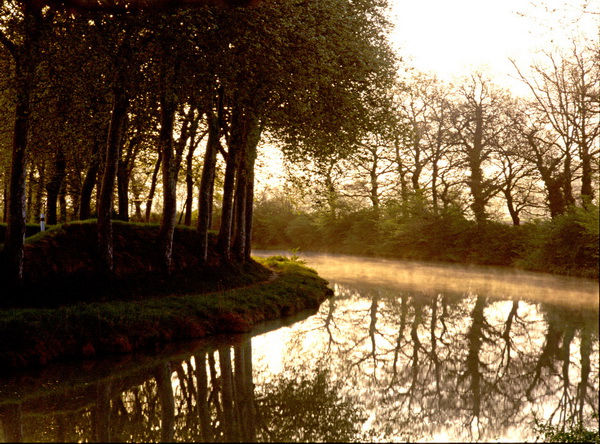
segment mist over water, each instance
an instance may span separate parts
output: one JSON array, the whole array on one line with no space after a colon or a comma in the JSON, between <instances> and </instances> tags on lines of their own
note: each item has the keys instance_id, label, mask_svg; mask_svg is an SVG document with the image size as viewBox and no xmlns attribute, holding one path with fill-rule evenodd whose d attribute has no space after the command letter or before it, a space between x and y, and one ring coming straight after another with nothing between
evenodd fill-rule
<instances>
[{"instance_id":1,"label":"mist over water","mask_svg":"<svg viewBox=\"0 0 600 444\"><path fill-rule=\"evenodd\" d=\"M452 292L478 294L493 298L524 299L540 302L555 303L575 307L588 307L599 309L599 284L593 280L551 275L506 268L392 260L345 255L335 255L311 253L301 253L299 257L326 279L340 283L380 286L408 291L435 292ZM278 254L290 257L290 252L282 251L257 251L253 253L258 256L266 256Z\"/></svg>"}]
</instances>

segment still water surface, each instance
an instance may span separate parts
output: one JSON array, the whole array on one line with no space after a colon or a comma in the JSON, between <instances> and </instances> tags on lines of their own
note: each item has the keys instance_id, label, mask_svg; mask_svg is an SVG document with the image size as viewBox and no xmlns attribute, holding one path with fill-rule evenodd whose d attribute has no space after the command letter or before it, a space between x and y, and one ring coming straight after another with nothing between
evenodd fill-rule
<instances>
[{"instance_id":1,"label":"still water surface","mask_svg":"<svg viewBox=\"0 0 600 444\"><path fill-rule=\"evenodd\" d=\"M355 257L303 254L302 258L330 282L336 296L322 304L318 312L260 326L249 334L216 337L206 340L171 344L157 351L69 364L56 364L40 370L7 375L0 380L0 436L6 441L127 441L428 441L457 442L534 440L534 419L560 424L574 417L597 427L599 380L598 285L596 281L543 275L496 268L430 264ZM259 257L275 252L254 252Z\"/></svg>"}]
</instances>

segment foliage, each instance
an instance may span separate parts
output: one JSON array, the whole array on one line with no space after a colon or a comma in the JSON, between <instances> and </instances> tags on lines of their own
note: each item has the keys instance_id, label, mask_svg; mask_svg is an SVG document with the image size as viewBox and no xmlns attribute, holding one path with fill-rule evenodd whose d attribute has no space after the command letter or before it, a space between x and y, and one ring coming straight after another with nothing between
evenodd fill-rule
<instances>
[{"instance_id":1,"label":"foliage","mask_svg":"<svg viewBox=\"0 0 600 444\"><path fill-rule=\"evenodd\" d=\"M568 212L551 220L536 223L528 228L529 234L525 253L518 264L526 268L541 271L548 271L554 273L592 277L598 277L599 240L598 229L598 206L591 205L587 208L573 208Z\"/></svg>"},{"instance_id":2,"label":"foliage","mask_svg":"<svg viewBox=\"0 0 600 444\"><path fill-rule=\"evenodd\" d=\"M600 443L600 433L598 427L592 428L585 427L583 423L570 421L565 428L565 426L561 426L541 423L536 420L534 429L539 441L540 437L543 442L557 442L568 443L579 442ZM593 418L598 421L598 414L596 413Z\"/></svg>"},{"instance_id":3,"label":"foliage","mask_svg":"<svg viewBox=\"0 0 600 444\"><path fill-rule=\"evenodd\" d=\"M289 245L292 239L287 235L286 229L296 217L290 202L283 197L276 199L272 199L262 198L256 201L254 206L253 229L253 241L255 246L259 249L262 245L266 246Z\"/></svg>"},{"instance_id":4,"label":"foliage","mask_svg":"<svg viewBox=\"0 0 600 444\"><path fill-rule=\"evenodd\" d=\"M271 221L262 214L262 207L257 207L257 217L261 222L260 230L279 240L276 244L269 244L264 236L260 236L260 248L296 247L306 250L351 254L371 255L407 259L466 263L501 266L514 266L531 270L593 278L598 278L598 205L590 205L586 208L573 208L570 212L552 220L515 226L491 221L480 224L466 218L460 209L452 206L434 213L424 200L416 198L408 202L389 201L378 211L367 208L341 213L335 218L316 212L299 212L282 227L280 217ZM287 244L282 245L281 241L287 238Z\"/></svg>"}]
</instances>

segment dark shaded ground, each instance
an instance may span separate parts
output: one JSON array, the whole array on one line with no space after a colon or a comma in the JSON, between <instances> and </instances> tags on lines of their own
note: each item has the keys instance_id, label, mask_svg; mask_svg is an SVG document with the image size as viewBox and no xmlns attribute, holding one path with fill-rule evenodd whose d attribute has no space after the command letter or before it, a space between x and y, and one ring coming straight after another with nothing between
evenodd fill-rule
<instances>
[{"instance_id":1,"label":"dark shaded ground","mask_svg":"<svg viewBox=\"0 0 600 444\"><path fill-rule=\"evenodd\" d=\"M247 285L267 279L271 272L253 262L242 265L226 263L214 249L215 237L210 235L209 259L207 264L200 266L197 254L198 240L194 229L179 226L175 232L173 257L175 271L169 275L165 273L160 260L158 242L158 226L154 224L134 224L115 222L113 226L115 271L114 279L108 279L102 274L98 254L96 224L94 220L65 224L26 239L24 269L24 284L18 288L4 287L0 305L7 307L51 307L78 302L86 302L112 300L139 300L149 297L173 294L212 292Z\"/></svg>"}]
</instances>

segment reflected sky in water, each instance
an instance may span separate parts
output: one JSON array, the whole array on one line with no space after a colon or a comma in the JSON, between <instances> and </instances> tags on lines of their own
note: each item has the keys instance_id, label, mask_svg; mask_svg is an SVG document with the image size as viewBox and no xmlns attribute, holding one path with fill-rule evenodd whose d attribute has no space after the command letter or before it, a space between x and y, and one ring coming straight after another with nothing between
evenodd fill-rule
<instances>
[{"instance_id":1,"label":"reflected sky in water","mask_svg":"<svg viewBox=\"0 0 600 444\"><path fill-rule=\"evenodd\" d=\"M598 285L594 281L558 277L495 268L452 266L342 256L302 255L305 260L330 282L336 296L322 304L317 313L306 313L293 320L286 320L260 326L251 333L169 345L161 350L75 364L54 365L42 370L5 375L0 386L0 436L6 441L283 441L413 441L470 442L534 440L533 419L561 424L573 419L597 426L599 370L598 311Z\"/></svg>"}]
</instances>

